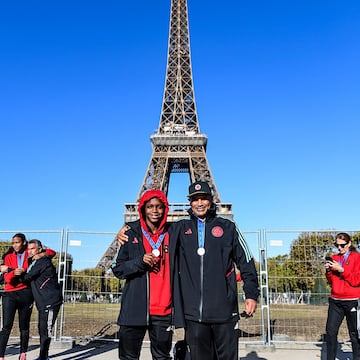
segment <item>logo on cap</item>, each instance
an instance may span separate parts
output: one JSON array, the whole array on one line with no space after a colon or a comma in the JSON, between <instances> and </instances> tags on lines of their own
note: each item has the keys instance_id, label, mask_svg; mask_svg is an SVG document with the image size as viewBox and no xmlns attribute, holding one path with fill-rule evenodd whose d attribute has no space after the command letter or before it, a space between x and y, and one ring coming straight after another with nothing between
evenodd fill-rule
<instances>
[{"instance_id":1,"label":"logo on cap","mask_svg":"<svg viewBox=\"0 0 360 360\"><path fill-rule=\"evenodd\" d=\"M197 190L197 191L201 189L201 185L200 184L196 184L195 186L195 190Z\"/></svg>"}]
</instances>

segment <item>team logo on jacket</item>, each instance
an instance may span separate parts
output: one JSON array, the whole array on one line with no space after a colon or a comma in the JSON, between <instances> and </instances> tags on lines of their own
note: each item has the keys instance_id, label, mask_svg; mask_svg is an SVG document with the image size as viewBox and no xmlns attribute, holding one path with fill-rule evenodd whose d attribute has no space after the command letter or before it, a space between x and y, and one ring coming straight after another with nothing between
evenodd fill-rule
<instances>
[{"instance_id":1,"label":"team logo on jacket","mask_svg":"<svg viewBox=\"0 0 360 360\"><path fill-rule=\"evenodd\" d=\"M135 236L132 242L134 244L135 244L139 243L137 238Z\"/></svg>"},{"instance_id":2,"label":"team logo on jacket","mask_svg":"<svg viewBox=\"0 0 360 360\"><path fill-rule=\"evenodd\" d=\"M222 227L218 226L214 226L216 227L212 228L211 232L214 237L219 237L223 236L224 231L223 231Z\"/></svg>"},{"instance_id":3,"label":"team logo on jacket","mask_svg":"<svg viewBox=\"0 0 360 360\"><path fill-rule=\"evenodd\" d=\"M189 235L192 234L192 231L190 227L189 229L185 231L185 234Z\"/></svg>"}]
</instances>

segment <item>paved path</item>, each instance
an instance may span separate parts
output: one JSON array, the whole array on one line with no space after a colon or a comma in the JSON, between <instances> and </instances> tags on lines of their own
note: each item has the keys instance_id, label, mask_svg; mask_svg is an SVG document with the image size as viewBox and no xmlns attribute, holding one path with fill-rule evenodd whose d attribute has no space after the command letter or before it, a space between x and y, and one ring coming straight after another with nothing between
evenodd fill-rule
<instances>
[{"instance_id":1,"label":"paved path","mask_svg":"<svg viewBox=\"0 0 360 360\"><path fill-rule=\"evenodd\" d=\"M290 345L282 344L269 348L256 345L248 345L240 344L240 360L326 360L325 353L320 344L319 346L314 345L292 344ZM50 358L54 360L84 360L88 359L99 360L114 360L118 359L117 343L100 341L76 345L71 348L62 348L59 346L52 346L50 354ZM352 360L351 350L348 345L343 345L338 354L337 360ZM6 360L18 360L18 345L9 345L6 354ZM38 345L34 342L30 347L27 358L27 360L33 360L37 358L38 354ZM141 360L151 360L149 348L149 344L145 341L142 351Z\"/></svg>"}]
</instances>

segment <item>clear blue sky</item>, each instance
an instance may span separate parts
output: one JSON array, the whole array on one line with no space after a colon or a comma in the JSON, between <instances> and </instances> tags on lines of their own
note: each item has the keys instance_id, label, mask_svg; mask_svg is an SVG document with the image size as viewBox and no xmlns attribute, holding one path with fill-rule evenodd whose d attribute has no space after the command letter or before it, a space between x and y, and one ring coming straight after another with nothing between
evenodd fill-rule
<instances>
[{"instance_id":1,"label":"clear blue sky","mask_svg":"<svg viewBox=\"0 0 360 360\"><path fill-rule=\"evenodd\" d=\"M232 202L236 221L243 230L270 229L360 229L359 155L360 143L359 99L360 95L360 4L359 0L341 1L266 1L240 0L220 1L188 0L193 73L200 130L209 137L207 155L222 202ZM135 201L151 156L150 135L158 128L166 69L170 0L152 1L35 1L1 1L0 6L0 125L1 147L0 230L69 228L75 230L116 231L123 222L124 203ZM169 201L185 202L188 178L178 178L170 188Z\"/></svg>"}]
</instances>

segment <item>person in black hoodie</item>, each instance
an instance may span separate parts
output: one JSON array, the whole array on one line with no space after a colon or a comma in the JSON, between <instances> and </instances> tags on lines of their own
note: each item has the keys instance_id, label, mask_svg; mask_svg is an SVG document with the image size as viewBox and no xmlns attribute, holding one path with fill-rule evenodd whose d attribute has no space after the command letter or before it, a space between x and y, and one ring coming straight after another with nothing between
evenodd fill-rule
<instances>
[{"instance_id":1,"label":"person in black hoodie","mask_svg":"<svg viewBox=\"0 0 360 360\"><path fill-rule=\"evenodd\" d=\"M28 242L28 254L31 262L27 270L21 274L24 282L28 282L30 283L35 302L38 312L38 326L40 338L40 352L39 357L35 360L45 360L49 359L48 355L51 338L51 332L58 314L63 300L62 293L58 280L56 270L49 257L38 255L46 251L39 240L33 239Z\"/></svg>"},{"instance_id":2,"label":"person in black hoodie","mask_svg":"<svg viewBox=\"0 0 360 360\"><path fill-rule=\"evenodd\" d=\"M252 316L256 309L259 293L258 280L253 257L244 238L234 222L226 218L222 218L216 214L216 206L213 200L211 189L207 182L197 181L189 186L190 218L180 220L175 224L178 234L174 235L179 247L178 251L180 292L186 325L185 337L190 348L191 360L238 360L238 322L239 318L238 297L235 266L240 270L245 294L245 310L243 316L247 317Z\"/></svg>"},{"instance_id":3,"label":"person in black hoodie","mask_svg":"<svg viewBox=\"0 0 360 360\"><path fill-rule=\"evenodd\" d=\"M159 190L148 190L141 196L138 207L139 219L133 222L129 223L130 227L126 232L127 242L120 247L115 262L112 267L113 274L120 279L126 280L122 296L120 313L118 319L119 329L119 356L121 360L139 359L143 340L146 330L149 333L152 357L157 360L164 360L171 359L170 353L172 344L172 328L175 323L173 309L173 283L174 255L173 242L171 242L167 224L168 202L164 193Z\"/></svg>"}]
</instances>

